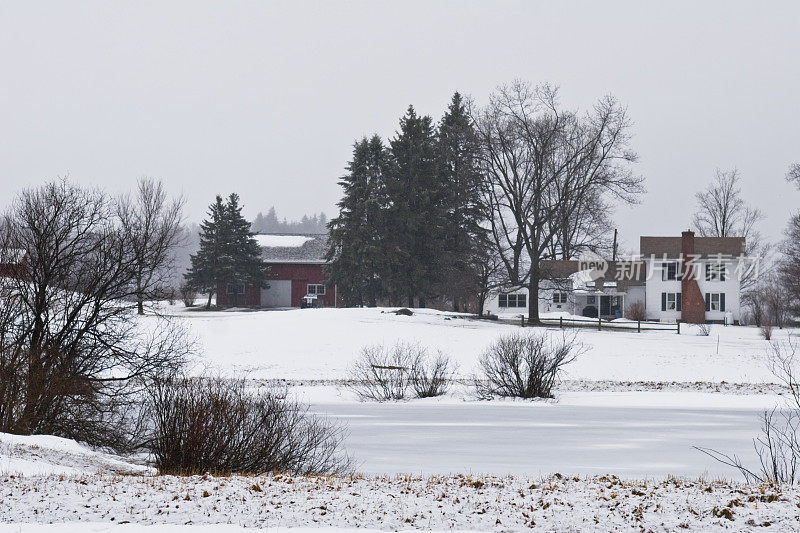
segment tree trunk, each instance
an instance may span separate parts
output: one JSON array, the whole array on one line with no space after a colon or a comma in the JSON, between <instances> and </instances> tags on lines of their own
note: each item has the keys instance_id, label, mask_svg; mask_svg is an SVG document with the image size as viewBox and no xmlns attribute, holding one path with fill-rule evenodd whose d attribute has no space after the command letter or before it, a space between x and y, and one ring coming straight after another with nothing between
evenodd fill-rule
<instances>
[{"instance_id":1,"label":"tree trunk","mask_svg":"<svg viewBox=\"0 0 800 533\"><path fill-rule=\"evenodd\" d=\"M534 273L533 270L531 273L528 290L528 305L529 317L528 315L529 324L534 325L539 325L540 323L538 304L538 298L539 276L538 271Z\"/></svg>"},{"instance_id":2,"label":"tree trunk","mask_svg":"<svg viewBox=\"0 0 800 533\"><path fill-rule=\"evenodd\" d=\"M137 294L137 313L140 315L144 315L143 303L143 299L141 294Z\"/></svg>"},{"instance_id":3,"label":"tree trunk","mask_svg":"<svg viewBox=\"0 0 800 533\"><path fill-rule=\"evenodd\" d=\"M206 307L207 310L209 310L211 306L211 302L213 293L213 291L209 291Z\"/></svg>"},{"instance_id":4,"label":"tree trunk","mask_svg":"<svg viewBox=\"0 0 800 533\"><path fill-rule=\"evenodd\" d=\"M414 301L413 296L409 295L408 298L408 306L409 308L413 308L414 306Z\"/></svg>"}]
</instances>

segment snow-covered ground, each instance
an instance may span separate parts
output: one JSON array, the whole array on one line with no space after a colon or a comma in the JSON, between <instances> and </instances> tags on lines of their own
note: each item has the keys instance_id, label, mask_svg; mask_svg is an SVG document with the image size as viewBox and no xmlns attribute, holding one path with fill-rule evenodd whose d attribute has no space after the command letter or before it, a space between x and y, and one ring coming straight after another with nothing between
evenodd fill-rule
<instances>
[{"instance_id":1,"label":"snow-covered ground","mask_svg":"<svg viewBox=\"0 0 800 533\"><path fill-rule=\"evenodd\" d=\"M713 326L707 338L688 326L679 335L669 331L616 331L576 330L589 351L568 367L552 401L476 400L468 384L483 350L501 334L519 330L519 326L427 310L414 310L414 316L395 315L391 309L332 309L202 312L175 306L164 309L185 324L198 340L204 355L194 371L226 372L285 383L292 395L311 403L311 409L349 426L345 447L362 474L345 477L230 476L225 478L157 476L136 461L96 451L72 441L46 436L21 437L0 434L0 531L31 532L113 531L236 531L257 526L275 531L312 526L317 531L432 529L502 531L529 527L542 530L744 530L754 526L766 531L800 531L800 489L761 487L714 479L741 479L736 474L691 447L712 447L753 461L752 440L758 433L758 413L781 403L784 390L766 368L764 355L768 347L756 328ZM449 354L458 364L461 381L445 397L388 404L361 403L342 385L349 365L364 345L399 341L418 343ZM788 331L776 331L775 340L786 338ZM560 335L558 328L547 328L549 334Z\"/></svg>"},{"instance_id":2,"label":"snow-covered ground","mask_svg":"<svg viewBox=\"0 0 800 533\"><path fill-rule=\"evenodd\" d=\"M702 531L730 529L741 531L757 525L761 531L797 531L799 527L800 490L704 480L673 479L629 481L610 476L579 477L556 474L544 478L464 475L449 476L327 477L298 478L282 475L251 477L172 477L87 475L64 477L0 477L0 522L18 522L0 531L107 531L108 523L123 524L112 531L150 531L139 526L150 524L190 525L219 524L274 529L278 527L369 528L394 531L414 529L449 530L514 531L530 528L545 531L607 531L616 530L671 531L686 529ZM18 523L63 522L63 526L22 525ZM239 530L231 526L220 531Z\"/></svg>"},{"instance_id":3,"label":"snow-covered ground","mask_svg":"<svg viewBox=\"0 0 800 533\"><path fill-rule=\"evenodd\" d=\"M471 374L482 351L500 334L521 329L514 325L467 318L431 310L416 310L413 316L396 315L389 309L319 309L209 312L185 310L177 306L167 311L180 317L197 337L205 353L205 363L216 369L249 370L253 377L304 380L340 379L345 377L348 365L363 346L372 344L416 341L432 349L440 349L457 361L462 377ZM673 332L598 331L588 328L576 330L590 349L586 354L566 368L565 379L594 381L752 383L775 382L774 378L764 364L763 357L768 346L755 327L712 326L710 336L700 336L694 326L683 325L681 336ZM775 341L785 338L789 331L775 331ZM547 328L554 335L561 334L557 328Z\"/></svg>"},{"instance_id":4,"label":"snow-covered ground","mask_svg":"<svg viewBox=\"0 0 800 533\"><path fill-rule=\"evenodd\" d=\"M69 475L98 472L124 474L140 474L154 472L152 468L133 463L121 457L97 451L71 440L53 436L43 435L23 436L0 433L0 475Z\"/></svg>"}]
</instances>

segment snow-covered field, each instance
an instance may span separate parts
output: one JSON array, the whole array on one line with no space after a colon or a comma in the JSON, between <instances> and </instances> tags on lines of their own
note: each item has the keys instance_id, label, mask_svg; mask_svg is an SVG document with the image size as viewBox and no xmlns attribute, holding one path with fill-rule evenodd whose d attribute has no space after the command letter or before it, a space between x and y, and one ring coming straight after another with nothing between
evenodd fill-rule
<instances>
[{"instance_id":1,"label":"snow-covered field","mask_svg":"<svg viewBox=\"0 0 800 533\"><path fill-rule=\"evenodd\" d=\"M451 356L459 365L462 377L471 374L482 351L500 334L521 329L514 325L472 319L430 310L416 310L413 316L396 315L389 309L322 309L212 312L186 311L180 306L166 311L182 318L198 339L205 352L205 363L217 369L248 370L253 377L304 380L340 379L345 377L347 367L363 346L370 344L416 341L432 349L440 349ZM594 381L752 383L775 382L762 360L768 346L755 327L712 326L709 337L699 336L695 327L683 325L681 336L671 332L599 331L589 328L578 330L582 341L590 347L589 351L566 369L565 379ZM788 331L775 331L775 340L785 338ZM558 328L547 328L553 334L559 334Z\"/></svg>"},{"instance_id":2,"label":"snow-covered field","mask_svg":"<svg viewBox=\"0 0 800 533\"><path fill-rule=\"evenodd\" d=\"M615 530L672 531L689 528L703 531L728 529L741 531L757 525L761 531L797 531L800 526L800 490L700 480L625 481L612 476L577 477L558 474L541 478L462 475L451 476L331 477L296 478L282 475L251 477L161 477L91 475L35 478L6 476L0 479L0 522L65 522L59 527L20 525L5 526L1 531L92 531L97 523L103 532L109 523L193 525L220 524L273 529L277 527L366 528L395 531L413 529L450 530L516 531L528 528L545 531L608 531ZM112 531L143 531L138 527L123 525Z\"/></svg>"},{"instance_id":3,"label":"snow-covered field","mask_svg":"<svg viewBox=\"0 0 800 533\"><path fill-rule=\"evenodd\" d=\"M414 316L395 315L391 309L338 309L204 312L167 307L195 335L204 353L195 372L228 373L287 383L290 393L310 403L312 411L335 419L350 427L345 445L362 475L347 477L230 476L225 478L157 476L139 461L95 451L73 441L45 436L22 437L0 434L0 531L60 532L85 531L235 531L255 527L277 530L311 527L318 531L433 529L503 531L530 528L542 530L731 530L800 531L800 489L761 487L722 480L740 477L691 447L710 446L752 460L751 441L758 432L758 412L779 405L785 392L766 368L764 356L768 346L755 328L713 326L707 338L688 326L680 334L664 331L649 332L578 330L589 351L568 367L554 401L475 400L466 379L445 397L389 404L361 403L342 385L348 366L364 345L409 340L448 354L459 364L459 377L470 378L482 352L497 336L520 327L428 310L414 310ZM776 341L790 332L776 331Z\"/></svg>"}]
</instances>

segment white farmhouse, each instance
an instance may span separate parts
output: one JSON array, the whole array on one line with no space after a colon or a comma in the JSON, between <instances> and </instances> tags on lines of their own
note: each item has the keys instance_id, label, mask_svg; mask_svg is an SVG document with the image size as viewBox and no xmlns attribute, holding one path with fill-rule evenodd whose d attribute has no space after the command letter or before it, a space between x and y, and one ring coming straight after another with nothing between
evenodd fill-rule
<instances>
[{"instance_id":1,"label":"white farmhouse","mask_svg":"<svg viewBox=\"0 0 800 533\"><path fill-rule=\"evenodd\" d=\"M540 314L559 313L596 318L610 319L635 317L643 312L647 320L674 322L678 320L695 323L718 322L738 323L740 319L740 281L746 271L758 265L753 259L744 257L745 240L741 237L695 237L693 232L687 230L679 237L640 237L640 254L629 260L595 263L589 269L584 261L542 261L543 281L537 296ZM529 297L527 288L501 290L491 296L484 307L487 312L502 315L527 315Z\"/></svg>"}]
</instances>

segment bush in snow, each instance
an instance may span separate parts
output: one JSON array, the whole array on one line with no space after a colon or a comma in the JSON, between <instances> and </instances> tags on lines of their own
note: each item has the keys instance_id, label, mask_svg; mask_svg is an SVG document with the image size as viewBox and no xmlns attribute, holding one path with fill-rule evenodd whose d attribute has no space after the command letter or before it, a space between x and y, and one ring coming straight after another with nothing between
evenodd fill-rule
<instances>
[{"instance_id":1,"label":"bush in snow","mask_svg":"<svg viewBox=\"0 0 800 533\"><path fill-rule=\"evenodd\" d=\"M768 321L762 323L759 329L762 337L769 342L771 340L773 329L773 325Z\"/></svg>"},{"instance_id":2,"label":"bush in snow","mask_svg":"<svg viewBox=\"0 0 800 533\"><path fill-rule=\"evenodd\" d=\"M630 320L639 321L646 321L646 310L644 304L641 302L635 302L629 305L627 310L626 315Z\"/></svg>"},{"instance_id":3,"label":"bush in snow","mask_svg":"<svg viewBox=\"0 0 800 533\"><path fill-rule=\"evenodd\" d=\"M309 413L306 406L291 400L271 389L252 389L246 379L196 378L176 377L154 381L149 389L144 418L148 434L145 447L149 450L160 473L165 474L241 473L246 474L286 471L297 474L317 474L340 473L349 469L349 460L339 452L344 435L343 429Z\"/></svg>"},{"instance_id":4,"label":"bush in snow","mask_svg":"<svg viewBox=\"0 0 800 533\"><path fill-rule=\"evenodd\" d=\"M187 284L185 283L180 286L180 292L182 300L185 306L189 307L193 306L197 297L197 292Z\"/></svg>"},{"instance_id":5,"label":"bush in snow","mask_svg":"<svg viewBox=\"0 0 800 533\"><path fill-rule=\"evenodd\" d=\"M701 324L697 324L698 330L698 334L701 336L709 336L711 328L709 324L705 323L699 323Z\"/></svg>"},{"instance_id":6,"label":"bush in snow","mask_svg":"<svg viewBox=\"0 0 800 533\"><path fill-rule=\"evenodd\" d=\"M411 384L418 398L424 398L440 396L445 394L449 388L451 382L456 369L455 366L446 355L438 351L435 357L429 357L426 351L422 349L422 352L418 354L411 367Z\"/></svg>"},{"instance_id":7,"label":"bush in snow","mask_svg":"<svg viewBox=\"0 0 800 533\"><path fill-rule=\"evenodd\" d=\"M408 397L411 389L418 398L437 396L445 393L454 372L453 366L448 358L440 352L433 358L429 356L427 349L416 343L407 343L399 342L389 348L384 345L373 345L362 348L360 356L352 363L348 373L348 387L355 392L362 401L379 401L402 400Z\"/></svg>"},{"instance_id":8,"label":"bush in snow","mask_svg":"<svg viewBox=\"0 0 800 533\"><path fill-rule=\"evenodd\" d=\"M475 385L478 396L482 398L502 397L537 398L551 398L554 385L562 367L576 359L585 349L584 345L578 341L575 333L570 334L564 333L560 337L552 336L547 333L526 333L516 332L501 337L494 341L482 355L479 364L482 375L475 378Z\"/></svg>"}]
</instances>

